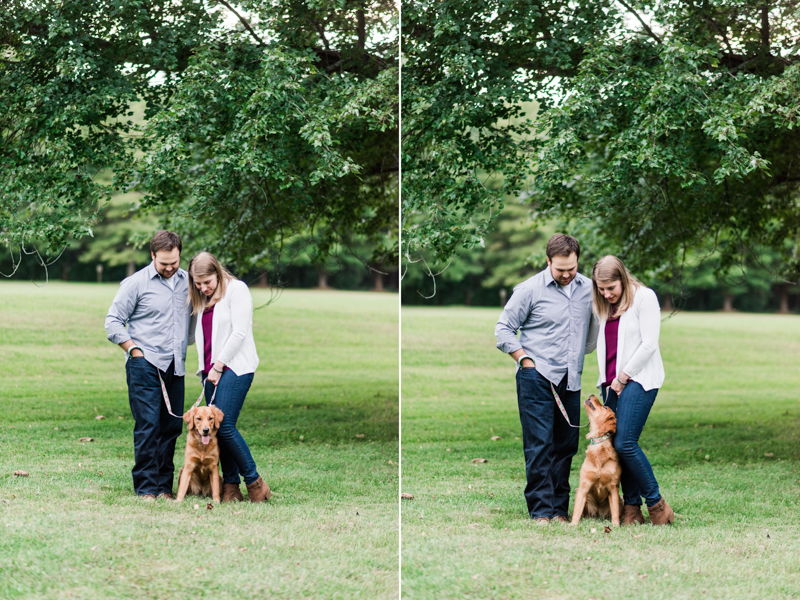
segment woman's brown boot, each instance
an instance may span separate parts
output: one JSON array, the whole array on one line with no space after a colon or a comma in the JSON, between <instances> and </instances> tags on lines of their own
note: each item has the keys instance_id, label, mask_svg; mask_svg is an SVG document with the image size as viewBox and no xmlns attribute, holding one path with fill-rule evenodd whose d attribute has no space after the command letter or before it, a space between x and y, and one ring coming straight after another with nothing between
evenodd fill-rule
<instances>
[{"instance_id":1,"label":"woman's brown boot","mask_svg":"<svg viewBox=\"0 0 800 600\"><path fill-rule=\"evenodd\" d=\"M240 502L244 500L243 496L241 492L238 484L224 483L223 488L223 493L221 503L238 501Z\"/></svg>"},{"instance_id":2,"label":"woman's brown boot","mask_svg":"<svg viewBox=\"0 0 800 600\"><path fill-rule=\"evenodd\" d=\"M624 505L621 523L622 526L630 525L643 524L646 522L641 510L641 505Z\"/></svg>"},{"instance_id":3,"label":"woman's brown boot","mask_svg":"<svg viewBox=\"0 0 800 600\"><path fill-rule=\"evenodd\" d=\"M662 497L656 505L648 508L651 525L664 525L673 523L675 519L675 515L673 511Z\"/></svg>"},{"instance_id":4,"label":"woman's brown boot","mask_svg":"<svg viewBox=\"0 0 800 600\"><path fill-rule=\"evenodd\" d=\"M247 484L248 497L251 502L258 503L262 502L265 500L269 500L271 496L271 491L267 484L263 481L260 475L257 480L251 484Z\"/></svg>"}]
</instances>

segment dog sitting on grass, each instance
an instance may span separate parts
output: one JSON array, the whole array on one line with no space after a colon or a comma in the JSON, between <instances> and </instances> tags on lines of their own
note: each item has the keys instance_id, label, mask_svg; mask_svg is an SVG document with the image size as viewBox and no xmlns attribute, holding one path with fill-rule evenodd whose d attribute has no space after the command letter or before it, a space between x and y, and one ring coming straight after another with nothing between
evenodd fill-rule
<instances>
[{"instance_id":1,"label":"dog sitting on grass","mask_svg":"<svg viewBox=\"0 0 800 600\"><path fill-rule=\"evenodd\" d=\"M179 473L179 486L177 498L179 502L187 495L211 496L214 503L220 504L219 446L215 435L224 416L222 411L215 406L203 406L193 408L182 416L187 425L188 431L185 453L184 464Z\"/></svg>"},{"instance_id":2,"label":"dog sitting on grass","mask_svg":"<svg viewBox=\"0 0 800 600\"><path fill-rule=\"evenodd\" d=\"M622 501L619 492L621 469L617 453L613 445L613 436L616 432L616 417L614 411L602 405L596 395L592 395L584 402L590 425L590 431L585 437L591 441L586 451L586 457L580 471L580 482L573 509L572 524L576 525L582 517L611 518L613 525L619 526Z\"/></svg>"}]
</instances>

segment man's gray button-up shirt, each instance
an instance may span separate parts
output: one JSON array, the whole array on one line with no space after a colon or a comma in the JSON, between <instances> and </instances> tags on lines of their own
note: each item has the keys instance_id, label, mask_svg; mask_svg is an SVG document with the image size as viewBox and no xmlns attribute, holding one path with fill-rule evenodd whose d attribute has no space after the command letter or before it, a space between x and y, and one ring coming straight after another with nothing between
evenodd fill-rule
<instances>
[{"instance_id":1,"label":"man's gray button-up shirt","mask_svg":"<svg viewBox=\"0 0 800 600\"><path fill-rule=\"evenodd\" d=\"M592 312L592 284L590 279L580 274L574 278L571 296L555 281L549 267L516 286L496 326L497 348L506 353L511 353L521 348L534 359L538 372L554 384L558 384L568 373L567 389L571 391L581 390L581 378L585 354L594 351L597 341L598 323Z\"/></svg>"},{"instance_id":2,"label":"man's gray button-up shirt","mask_svg":"<svg viewBox=\"0 0 800 600\"><path fill-rule=\"evenodd\" d=\"M165 372L174 360L174 373L178 376L185 376L185 361L187 345L194 343L194 326L190 308L187 304L188 292L188 273L180 268L171 278L176 278L174 291L168 281L159 274L152 263L121 282L119 290L109 310L105 323L108 340L117 345L131 339L144 351L145 360Z\"/></svg>"}]
</instances>

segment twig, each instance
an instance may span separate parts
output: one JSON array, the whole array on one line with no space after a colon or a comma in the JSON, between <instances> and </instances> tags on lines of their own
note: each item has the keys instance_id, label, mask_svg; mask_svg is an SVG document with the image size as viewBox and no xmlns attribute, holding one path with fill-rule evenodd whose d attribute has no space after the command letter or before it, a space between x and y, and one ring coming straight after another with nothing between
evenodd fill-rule
<instances>
[{"instance_id":1,"label":"twig","mask_svg":"<svg viewBox=\"0 0 800 600\"><path fill-rule=\"evenodd\" d=\"M635 10L623 0L618 0L622 5L626 7L639 21L642 25L650 37L651 37L655 40L661 45L662 41L652 30L645 22Z\"/></svg>"},{"instance_id":2,"label":"twig","mask_svg":"<svg viewBox=\"0 0 800 600\"><path fill-rule=\"evenodd\" d=\"M242 24L250 33L257 42L262 46L266 45L263 41L255 32L247 20L242 16L225 0L219 0L219 2L229 9L239 20Z\"/></svg>"}]
</instances>

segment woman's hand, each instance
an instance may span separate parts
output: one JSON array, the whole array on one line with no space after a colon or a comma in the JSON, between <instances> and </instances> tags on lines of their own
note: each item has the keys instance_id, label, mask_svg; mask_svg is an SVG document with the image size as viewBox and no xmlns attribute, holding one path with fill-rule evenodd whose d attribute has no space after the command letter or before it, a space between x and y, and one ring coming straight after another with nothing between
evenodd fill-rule
<instances>
[{"instance_id":1,"label":"woman's hand","mask_svg":"<svg viewBox=\"0 0 800 600\"><path fill-rule=\"evenodd\" d=\"M211 383L216 386L220 380L222 373L219 371L222 371L225 365L221 362L217 361L212 367L211 371L209 373L206 381Z\"/></svg>"},{"instance_id":2,"label":"woman's hand","mask_svg":"<svg viewBox=\"0 0 800 600\"><path fill-rule=\"evenodd\" d=\"M610 386L613 391L619 396L626 386L619 379L615 377L612 381Z\"/></svg>"}]
</instances>

